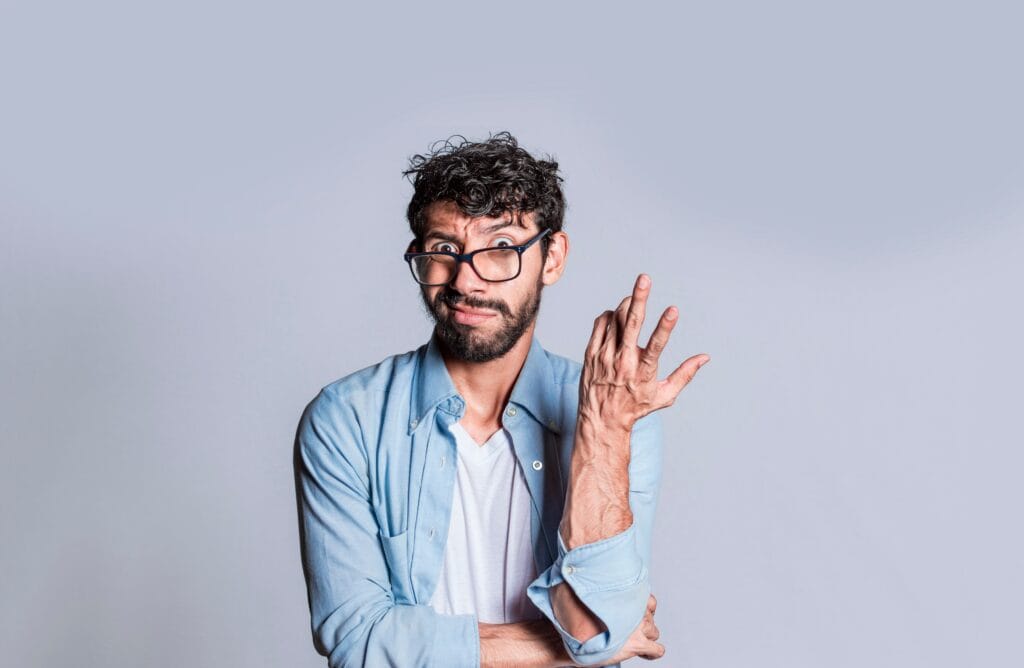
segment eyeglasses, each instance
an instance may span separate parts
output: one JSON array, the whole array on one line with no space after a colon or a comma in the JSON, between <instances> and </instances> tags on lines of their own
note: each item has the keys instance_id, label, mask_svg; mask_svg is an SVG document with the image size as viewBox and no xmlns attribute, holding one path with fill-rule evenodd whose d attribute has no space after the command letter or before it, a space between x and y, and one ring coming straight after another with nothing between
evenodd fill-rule
<instances>
[{"instance_id":1,"label":"eyeglasses","mask_svg":"<svg viewBox=\"0 0 1024 668\"><path fill-rule=\"evenodd\" d=\"M531 246L550 232L550 229L546 229L522 245L484 248L465 254L442 251L416 252L406 252L403 258L408 262L414 278L420 285L437 286L449 284L457 274L459 262L467 262L481 279L490 282L501 282L515 279L521 272L521 255Z\"/></svg>"}]
</instances>

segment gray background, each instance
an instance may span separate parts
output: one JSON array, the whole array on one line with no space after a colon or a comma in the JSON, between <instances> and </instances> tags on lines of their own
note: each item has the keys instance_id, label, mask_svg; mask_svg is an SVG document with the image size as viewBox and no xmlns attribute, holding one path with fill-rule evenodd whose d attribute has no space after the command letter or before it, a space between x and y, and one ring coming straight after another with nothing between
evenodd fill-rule
<instances>
[{"instance_id":1,"label":"gray background","mask_svg":"<svg viewBox=\"0 0 1024 668\"><path fill-rule=\"evenodd\" d=\"M0 663L6 666L322 666L312 647L295 523L290 447L300 412L322 384L424 342L430 330L401 254L409 237L402 214L412 188L399 176L408 156L455 132L474 138L509 128L530 151L553 154L565 169L571 251L564 279L545 291L538 336L549 350L580 359L595 315L619 302L640 270L653 276L652 308L678 304L683 315L665 359L707 351L713 358L666 416L668 441L652 576L668 666L1019 666L1024 654L1013 635L1024 616L1020 405L1024 180L1021 11L1008 2L783 2L602 9L592 4L480 4L342 10L333 3L0 3L0 495Z\"/></svg>"}]
</instances>

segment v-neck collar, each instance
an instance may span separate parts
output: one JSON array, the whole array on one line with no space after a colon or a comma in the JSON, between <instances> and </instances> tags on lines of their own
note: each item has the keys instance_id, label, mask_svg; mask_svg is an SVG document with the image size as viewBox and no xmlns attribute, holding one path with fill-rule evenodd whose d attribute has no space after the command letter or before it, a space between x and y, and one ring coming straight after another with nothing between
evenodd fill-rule
<instances>
[{"instance_id":1,"label":"v-neck collar","mask_svg":"<svg viewBox=\"0 0 1024 668\"><path fill-rule=\"evenodd\" d=\"M507 437L502 426L495 432L482 444L477 443L460 422L456 421L451 424L451 430L455 432L459 453L477 460L488 459L497 453L506 443Z\"/></svg>"}]
</instances>

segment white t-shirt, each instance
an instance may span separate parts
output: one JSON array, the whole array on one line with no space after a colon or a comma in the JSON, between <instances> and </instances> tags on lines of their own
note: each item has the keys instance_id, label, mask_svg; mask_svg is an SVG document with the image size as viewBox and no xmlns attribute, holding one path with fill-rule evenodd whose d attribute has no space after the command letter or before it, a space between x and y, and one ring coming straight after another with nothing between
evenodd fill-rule
<instances>
[{"instance_id":1,"label":"white t-shirt","mask_svg":"<svg viewBox=\"0 0 1024 668\"><path fill-rule=\"evenodd\" d=\"M441 614L477 614L479 623L508 623L543 617L527 596L526 588L537 576L533 555L530 512L531 502L524 475L514 454L510 435L504 427L495 432L483 445L477 444L459 423L455 421L451 428L457 443L457 471L448 536L438 584L430 602L431 607Z\"/></svg>"}]
</instances>

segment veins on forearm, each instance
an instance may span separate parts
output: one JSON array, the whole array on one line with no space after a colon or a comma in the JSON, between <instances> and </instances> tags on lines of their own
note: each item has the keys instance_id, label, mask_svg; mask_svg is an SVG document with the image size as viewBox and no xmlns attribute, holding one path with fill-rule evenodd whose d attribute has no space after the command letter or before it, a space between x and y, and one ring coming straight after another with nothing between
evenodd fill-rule
<instances>
[{"instance_id":1,"label":"veins on forearm","mask_svg":"<svg viewBox=\"0 0 1024 668\"><path fill-rule=\"evenodd\" d=\"M576 439L570 465L570 479L562 525L562 535L569 549L614 535L628 528L632 522L632 514L629 504L629 430L607 429L582 417L577 423Z\"/></svg>"}]
</instances>

